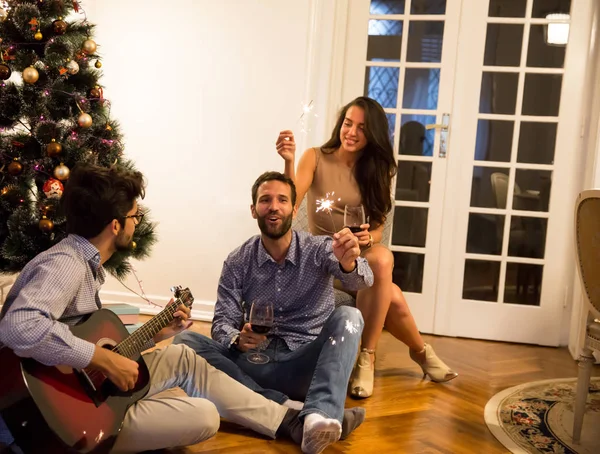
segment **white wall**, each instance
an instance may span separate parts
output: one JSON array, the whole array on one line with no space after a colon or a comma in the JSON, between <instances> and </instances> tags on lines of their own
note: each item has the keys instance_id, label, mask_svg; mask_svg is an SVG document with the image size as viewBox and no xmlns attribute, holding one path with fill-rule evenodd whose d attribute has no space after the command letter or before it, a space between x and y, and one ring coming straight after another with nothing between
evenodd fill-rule
<instances>
[{"instance_id":1,"label":"white wall","mask_svg":"<svg viewBox=\"0 0 600 454\"><path fill-rule=\"evenodd\" d=\"M102 56L104 95L112 104L112 117L120 121L125 137L127 156L133 159L149 181L145 204L159 223L158 240L150 259L135 265L146 293L162 303L169 297L169 287L174 284L189 286L196 299L195 308L209 310L216 297L216 290L223 260L229 252L259 230L249 211L251 183L265 170L282 170L283 163L273 144L281 128L296 128L302 105L310 95L309 77L314 49L315 17L313 1L281 0L173 0L169 2L153 0L97 0L84 3L89 20L97 25L95 38ZM109 280L103 289L103 301L138 301L115 280ZM297 138L301 148L314 138L308 133ZM140 290L134 277L127 279L129 287Z\"/></svg>"}]
</instances>

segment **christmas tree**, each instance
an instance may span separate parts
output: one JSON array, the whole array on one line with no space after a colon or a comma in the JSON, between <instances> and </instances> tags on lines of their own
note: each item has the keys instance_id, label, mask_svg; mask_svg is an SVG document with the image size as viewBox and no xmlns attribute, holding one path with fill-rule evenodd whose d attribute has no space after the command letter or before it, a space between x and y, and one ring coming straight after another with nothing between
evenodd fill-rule
<instances>
[{"instance_id":1,"label":"christmas tree","mask_svg":"<svg viewBox=\"0 0 600 454\"><path fill-rule=\"evenodd\" d=\"M93 36L94 25L88 22L80 2L69 0L0 0L0 273L12 273L20 271L26 263L39 253L66 237L66 221L61 209L60 200L71 170L80 163L91 163L107 167L118 166L133 168L133 164L123 157L124 146L118 123L110 118L110 102L104 98L99 69L102 65ZM137 227L131 251L115 254L104 267L120 278L130 270L128 257L145 258L155 240L153 224L144 216L142 223Z\"/></svg>"}]
</instances>

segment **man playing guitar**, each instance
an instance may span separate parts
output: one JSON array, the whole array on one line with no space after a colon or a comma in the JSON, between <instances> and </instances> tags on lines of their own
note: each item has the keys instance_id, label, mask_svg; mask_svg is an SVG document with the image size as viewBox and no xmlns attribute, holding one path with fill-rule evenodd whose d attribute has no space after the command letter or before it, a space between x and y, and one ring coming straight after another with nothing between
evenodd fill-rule
<instances>
[{"instance_id":1,"label":"man playing guitar","mask_svg":"<svg viewBox=\"0 0 600 454\"><path fill-rule=\"evenodd\" d=\"M296 442L301 443L302 427L297 417L298 412L262 397L213 367L185 345L171 345L143 354L143 361L139 362L74 335L71 329L101 308L98 293L105 279L104 263L117 251L130 248L134 231L143 216L138 210L137 199L144 196L144 181L141 173L93 166L78 166L73 172L64 193L63 205L66 214L68 236L58 244L41 253L25 266L8 296L0 315L0 345L17 356L56 370L65 365L76 371L87 370L86 378L99 372L123 393L130 392L137 386L142 364L149 370L149 389L145 396L127 408L116 442L109 440L103 445L101 432L96 438L97 446L82 435L82 444L65 447L83 452L136 452L194 444L213 436L218 429L221 417L273 438L279 435L291 436ZM141 351L188 328L191 324L189 306L173 303L172 316ZM181 387L188 396L159 393L175 387ZM0 396L0 412L10 399ZM83 419L94 417L86 411ZM56 413L61 414L69 409L63 408Z\"/></svg>"}]
</instances>

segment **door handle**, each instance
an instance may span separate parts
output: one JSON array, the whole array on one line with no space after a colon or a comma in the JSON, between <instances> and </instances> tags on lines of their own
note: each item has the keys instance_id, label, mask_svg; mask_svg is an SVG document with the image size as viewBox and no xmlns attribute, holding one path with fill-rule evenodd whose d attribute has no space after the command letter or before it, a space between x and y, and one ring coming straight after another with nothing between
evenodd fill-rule
<instances>
[{"instance_id":1,"label":"door handle","mask_svg":"<svg viewBox=\"0 0 600 454\"><path fill-rule=\"evenodd\" d=\"M442 116L442 124L426 124L425 126L426 130L436 129L440 131L439 150L438 154L439 158L446 158L448 150L448 136L449 130L450 114L444 113Z\"/></svg>"}]
</instances>

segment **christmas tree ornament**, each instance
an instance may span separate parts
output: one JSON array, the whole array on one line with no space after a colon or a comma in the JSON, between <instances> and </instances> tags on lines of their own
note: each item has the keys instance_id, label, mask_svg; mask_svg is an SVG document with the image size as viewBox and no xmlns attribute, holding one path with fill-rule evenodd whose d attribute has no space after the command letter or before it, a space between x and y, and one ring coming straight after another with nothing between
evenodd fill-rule
<instances>
[{"instance_id":1,"label":"christmas tree ornament","mask_svg":"<svg viewBox=\"0 0 600 454\"><path fill-rule=\"evenodd\" d=\"M1 8L0 9L0 22L5 22L8 16L8 15L7 11Z\"/></svg>"},{"instance_id":2,"label":"christmas tree ornament","mask_svg":"<svg viewBox=\"0 0 600 454\"><path fill-rule=\"evenodd\" d=\"M96 68L99 69L102 67L102 64L100 60L96 60L95 65Z\"/></svg>"},{"instance_id":3,"label":"christmas tree ornament","mask_svg":"<svg viewBox=\"0 0 600 454\"><path fill-rule=\"evenodd\" d=\"M46 151L48 156L52 158L53 158L57 156L61 153L62 149L62 146L59 142L58 144L55 139L52 139L51 143L49 143L46 147Z\"/></svg>"},{"instance_id":4,"label":"christmas tree ornament","mask_svg":"<svg viewBox=\"0 0 600 454\"><path fill-rule=\"evenodd\" d=\"M94 40L88 39L86 40L85 40L82 46L82 50L88 54L89 55L96 53L97 45Z\"/></svg>"},{"instance_id":5,"label":"christmas tree ornament","mask_svg":"<svg viewBox=\"0 0 600 454\"><path fill-rule=\"evenodd\" d=\"M17 158L13 158L15 159L8 165L7 169L9 174L13 176L17 176L21 174L23 170L23 165L19 162Z\"/></svg>"},{"instance_id":6,"label":"christmas tree ornament","mask_svg":"<svg viewBox=\"0 0 600 454\"><path fill-rule=\"evenodd\" d=\"M38 225L40 230L45 233L49 233L53 230L54 226L54 225L53 221L47 218L46 215L43 215L41 220L40 220Z\"/></svg>"},{"instance_id":7,"label":"christmas tree ornament","mask_svg":"<svg viewBox=\"0 0 600 454\"><path fill-rule=\"evenodd\" d=\"M88 94L90 99L101 99L103 96L103 89L96 85L94 88L90 89Z\"/></svg>"},{"instance_id":8,"label":"christmas tree ornament","mask_svg":"<svg viewBox=\"0 0 600 454\"><path fill-rule=\"evenodd\" d=\"M34 35L35 40L40 41L43 39L43 34L38 30Z\"/></svg>"},{"instance_id":9,"label":"christmas tree ornament","mask_svg":"<svg viewBox=\"0 0 600 454\"><path fill-rule=\"evenodd\" d=\"M67 72L71 75L77 74L79 71L79 66L77 62L73 60L70 60L67 64L66 66Z\"/></svg>"},{"instance_id":10,"label":"christmas tree ornament","mask_svg":"<svg viewBox=\"0 0 600 454\"><path fill-rule=\"evenodd\" d=\"M64 186L60 180L53 178L49 178L43 186L43 191L46 197L50 199L60 199L64 191Z\"/></svg>"},{"instance_id":11,"label":"christmas tree ornament","mask_svg":"<svg viewBox=\"0 0 600 454\"><path fill-rule=\"evenodd\" d=\"M79 126L83 128L87 128L91 127L93 122L92 117L88 114L83 112L79 115L78 120L78 122Z\"/></svg>"},{"instance_id":12,"label":"christmas tree ornament","mask_svg":"<svg viewBox=\"0 0 600 454\"><path fill-rule=\"evenodd\" d=\"M54 170L54 176L59 180L64 181L68 179L70 175L70 169L63 163L59 164Z\"/></svg>"},{"instance_id":13,"label":"christmas tree ornament","mask_svg":"<svg viewBox=\"0 0 600 454\"><path fill-rule=\"evenodd\" d=\"M131 244L131 249L134 250L137 248L137 243L134 241L132 241Z\"/></svg>"},{"instance_id":14,"label":"christmas tree ornament","mask_svg":"<svg viewBox=\"0 0 600 454\"><path fill-rule=\"evenodd\" d=\"M58 35L62 35L66 32L67 28L67 23L62 20L63 19L59 17L59 19L54 21L53 24L53 28L54 32Z\"/></svg>"},{"instance_id":15,"label":"christmas tree ornament","mask_svg":"<svg viewBox=\"0 0 600 454\"><path fill-rule=\"evenodd\" d=\"M6 80L10 78L12 71L11 71L10 67L4 64L0 64L0 80Z\"/></svg>"},{"instance_id":16,"label":"christmas tree ornament","mask_svg":"<svg viewBox=\"0 0 600 454\"><path fill-rule=\"evenodd\" d=\"M33 84L39 79L39 72L32 66L29 67L24 69L22 74L23 78L23 79L26 83Z\"/></svg>"},{"instance_id":17,"label":"christmas tree ornament","mask_svg":"<svg viewBox=\"0 0 600 454\"><path fill-rule=\"evenodd\" d=\"M113 131L111 130L113 129L109 123L107 123L105 129L109 131Z\"/></svg>"}]
</instances>

